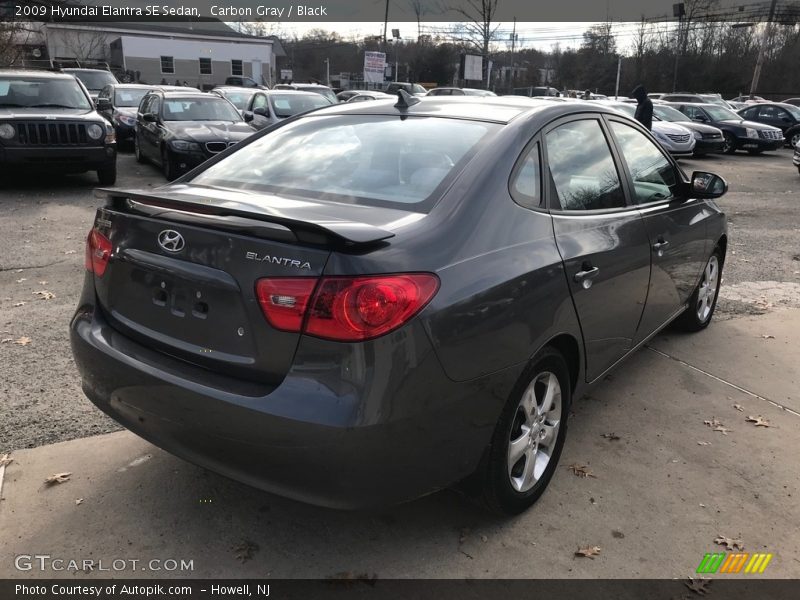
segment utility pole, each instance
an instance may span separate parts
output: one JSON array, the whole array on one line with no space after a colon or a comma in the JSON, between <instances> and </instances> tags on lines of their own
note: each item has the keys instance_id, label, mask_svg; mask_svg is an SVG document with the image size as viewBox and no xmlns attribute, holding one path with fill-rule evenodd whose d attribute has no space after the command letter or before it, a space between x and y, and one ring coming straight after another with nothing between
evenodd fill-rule
<instances>
[{"instance_id":1,"label":"utility pole","mask_svg":"<svg viewBox=\"0 0 800 600\"><path fill-rule=\"evenodd\" d=\"M616 78L615 93L615 99L619 98L618 97L620 79L621 69L621 63L622 59L620 56L618 59L618 65Z\"/></svg>"},{"instance_id":2,"label":"utility pole","mask_svg":"<svg viewBox=\"0 0 800 600\"><path fill-rule=\"evenodd\" d=\"M388 24L389 4L389 0L386 0L385 9L385 15L383 35L383 41L384 51L386 50L387 42L387 30Z\"/></svg>"},{"instance_id":3,"label":"utility pole","mask_svg":"<svg viewBox=\"0 0 800 600\"><path fill-rule=\"evenodd\" d=\"M771 3L767 22L762 33L761 43L752 81L749 94L752 99L756 91L758 84L762 67L764 60L767 46L770 36L777 0L772 0Z\"/></svg>"},{"instance_id":4,"label":"utility pole","mask_svg":"<svg viewBox=\"0 0 800 600\"><path fill-rule=\"evenodd\" d=\"M517 37L516 30L516 24L517 20L514 16L513 26L513 30L511 36L512 45L511 54L511 79L512 89L514 84L515 72L514 68L515 58L515 46Z\"/></svg>"},{"instance_id":5,"label":"utility pole","mask_svg":"<svg viewBox=\"0 0 800 600\"><path fill-rule=\"evenodd\" d=\"M677 79L679 58L681 49L682 26L683 18L685 15L685 3L673 4L673 15L678 18L678 27L675 59L672 91L673 93L677 91Z\"/></svg>"}]
</instances>

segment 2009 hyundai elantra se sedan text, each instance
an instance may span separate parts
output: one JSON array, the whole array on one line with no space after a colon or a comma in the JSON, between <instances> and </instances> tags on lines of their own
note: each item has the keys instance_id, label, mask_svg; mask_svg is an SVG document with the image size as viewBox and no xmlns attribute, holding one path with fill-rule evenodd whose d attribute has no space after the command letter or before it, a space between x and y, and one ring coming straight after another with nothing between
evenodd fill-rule
<instances>
[{"instance_id":1,"label":"2009 hyundai elantra se sedan text","mask_svg":"<svg viewBox=\"0 0 800 600\"><path fill-rule=\"evenodd\" d=\"M72 347L87 396L126 428L177 456L267 491L326 506L356 508L405 501L458 483L495 511L511 514L524 510L542 494L555 470L564 443L571 401L671 321L693 332L708 326L714 312L727 243L725 216L713 201L728 189L723 179L709 173L685 174L644 128L623 114L600 105L507 98L415 98L400 92L397 100L331 106L280 123L225 151L171 184L151 190L107 190L87 240L85 286L71 326Z\"/></svg>"}]
</instances>

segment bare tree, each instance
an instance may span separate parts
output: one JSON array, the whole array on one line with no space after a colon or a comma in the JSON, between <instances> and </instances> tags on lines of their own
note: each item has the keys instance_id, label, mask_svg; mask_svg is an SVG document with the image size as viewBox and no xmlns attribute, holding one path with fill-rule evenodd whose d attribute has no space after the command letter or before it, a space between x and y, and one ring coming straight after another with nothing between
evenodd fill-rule
<instances>
[{"instance_id":1,"label":"bare tree","mask_svg":"<svg viewBox=\"0 0 800 600\"><path fill-rule=\"evenodd\" d=\"M465 40L476 49L484 57L484 80L488 79L488 71L486 61L489 55L489 47L494 38L499 25L493 25L499 0L463 0L462 4L451 9L465 17L466 21L462 24Z\"/></svg>"},{"instance_id":2,"label":"bare tree","mask_svg":"<svg viewBox=\"0 0 800 600\"><path fill-rule=\"evenodd\" d=\"M427 11L425 0L409 0L409 3L415 15L417 23L418 33L417 41L419 41L422 36L421 29L421 21L423 16Z\"/></svg>"},{"instance_id":3,"label":"bare tree","mask_svg":"<svg viewBox=\"0 0 800 600\"><path fill-rule=\"evenodd\" d=\"M34 37L35 32L30 23L14 20L0 21L0 66L14 66L23 62L24 58L26 44Z\"/></svg>"},{"instance_id":4,"label":"bare tree","mask_svg":"<svg viewBox=\"0 0 800 600\"><path fill-rule=\"evenodd\" d=\"M87 29L85 30L64 30L62 37L63 48L66 54L65 58L73 58L79 62L85 62L95 60L108 60L108 45L107 35L103 30L97 29Z\"/></svg>"}]
</instances>

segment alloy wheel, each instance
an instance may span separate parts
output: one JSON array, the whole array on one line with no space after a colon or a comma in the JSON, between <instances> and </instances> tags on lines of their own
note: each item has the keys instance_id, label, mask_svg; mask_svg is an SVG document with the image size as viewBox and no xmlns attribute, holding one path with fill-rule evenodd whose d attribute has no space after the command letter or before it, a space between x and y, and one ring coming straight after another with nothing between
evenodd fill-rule
<instances>
[{"instance_id":1,"label":"alloy wheel","mask_svg":"<svg viewBox=\"0 0 800 600\"><path fill-rule=\"evenodd\" d=\"M521 493L530 490L543 475L552 457L556 444L560 424L562 395L558 377L550 372L542 372L534 378L521 397L513 422L509 439L507 463L509 479L514 490Z\"/></svg>"},{"instance_id":2,"label":"alloy wheel","mask_svg":"<svg viewBox=\"0 0 800 600\"><path fill-rule=\"evenodd\" d=\"M794 148L799 144L800 144L800 132L796 132L798 133L794 133L790 139L790 143L793 149Z\"/></svg>"},{"instance_id":3,"label":"alloy wheel","mask_svg":"<svg viewBox=\"0 0 800 600\"><path fill-rule=\"evenodd\" d=\"M716 255L712 255L707 264L703 274L698 292L696 311L697 316L700 322L704 322L710 317L717 291L717 287L719 272L719 263Z\"/></svg>"}]
</instances>

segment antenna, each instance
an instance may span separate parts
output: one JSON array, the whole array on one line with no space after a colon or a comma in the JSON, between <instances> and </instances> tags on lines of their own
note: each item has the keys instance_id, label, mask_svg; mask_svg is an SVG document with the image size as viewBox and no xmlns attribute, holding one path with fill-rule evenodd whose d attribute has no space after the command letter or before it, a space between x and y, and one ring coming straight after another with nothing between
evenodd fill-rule
<instances>
[{"instance_id":1,"label":"antenna","mask_svg":"<svg viewBox=\"0 0 800 600\"><path fill-rule=\"evenodd\" d=\"M420 102L420 99L415 96L408 94L404 89L398 89L398 100L394 107L400 110L406 110L410 107Z\"/></svg>"}]
</instances>

